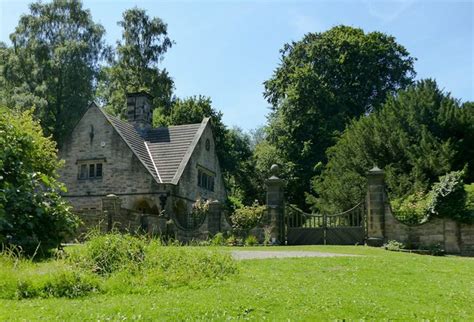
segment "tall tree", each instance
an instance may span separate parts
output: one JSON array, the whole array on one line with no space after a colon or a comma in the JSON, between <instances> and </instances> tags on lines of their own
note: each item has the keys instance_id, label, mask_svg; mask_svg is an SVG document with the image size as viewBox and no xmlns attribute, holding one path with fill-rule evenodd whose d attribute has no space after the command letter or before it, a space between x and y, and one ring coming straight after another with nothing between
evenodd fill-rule
<instances>
[{"instance_id":1,"label":"tall tree","mask_svg":"<svg viewBox=\"0 0 474 322\"><path fill-rule=\"evenodd\" d=\"M123 20L117 23L122 27L122 39L117 44L114 58L110 61L110 65L102 68L97 96L111 113L124 116L126 109L125 96L127 92L146 91L154 97L153 108L169 108L174 84L167 71L158 67L168 49L172 46L172 42L167 35L167 25L158 17L150 18L144 9L135 8L124 11Z\"/></svg>"},{"instance_id":2,"label":"tall tree","mask_svg":"<svg viewBox=\"0 0 474 322\"><path fill-rule=\"evenodd\" d=\"M269 118L269 131L268 140L274 146L279 157L286 162L283 166L289 175L288 193L291 201L304 206L304 192L310 189L310 179L315 172L315 165L326 160L325 155L326 149L334 144L335 140L348 122L353 118L378 109L387 96L411 83L415 74L413 68L414 61L405 48L397 43L394 38L379 32L364 33L361 29L344 26L338 26L322 33L309 33L300 41L285 45L281 51L281 62L271 79L265 82L265 97L272 106L272 111Z\"/></svg>"},{"instance_id":3,"label":"tall tree","mask_svg":"<svg viewBox=\"0 0 474 322\"><path fill-rule=\"evenodd\" d=\"M384 169L390 196L394 198L400 198L413 193L426 193L440 176L455 170L461 170L467 165L465 181L474 182L474 147L474 104L468 103L462 105L448 94L441 92L433 80L424 80L400 92L394 97L389 98L380 110L370 115L361 117L349 125L335 146L330 148L328 154L329 160L323 172L313 178L313 188L317 196L308 198L310 203L318 210L339 211L352 206L364 198L365 193L366 171L375 164Z\"/></svg>"},{"instance_id":4,"label":"tall tree","mask_svg":"<svg viewBox=\"0 0 474 322\"><path fill-rule=\"evenodd\" d=\"M49 3L36 2L29 5L30 13L22 16L16 29L10 36L13 47L0 46L0 70L5 83L9 85L2 90L3 102L10 107L17 107L23 109L35 106L35 113L47 135L52 134L57 141L61 140L77 121L93 98L94 85L99 68L100 61L106 51L106 47L103 40L104 28L99 24L94 23L89 10L83 10L81 1L63 0L55 0Z\"/></svg>"}]
</instances>

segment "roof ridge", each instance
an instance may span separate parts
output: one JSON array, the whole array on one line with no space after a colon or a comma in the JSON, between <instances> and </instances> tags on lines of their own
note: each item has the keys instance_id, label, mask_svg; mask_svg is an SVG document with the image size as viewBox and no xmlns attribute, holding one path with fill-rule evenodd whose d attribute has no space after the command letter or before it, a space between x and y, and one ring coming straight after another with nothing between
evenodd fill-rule
<instances>
[{"instance_id":1,"label":"roof ridge","mask_svg":"<svg viewBox=\"0 0 474 322\"><path fill-rule=\"evenodd\" d=\"M154 160L152 156L146 140L144 140L144 144L148 153L155 170L158 178L160 182L160 183L164 183L163 182L160 175Z\"/></svg>"}]
</instances>

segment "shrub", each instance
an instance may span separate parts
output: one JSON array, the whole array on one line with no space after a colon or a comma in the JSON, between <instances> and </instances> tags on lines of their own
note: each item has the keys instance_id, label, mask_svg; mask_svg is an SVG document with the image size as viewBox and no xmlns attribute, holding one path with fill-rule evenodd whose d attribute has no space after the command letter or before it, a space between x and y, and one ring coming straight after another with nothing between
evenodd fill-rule
<instances>
[{"instance_id":1,"label":"shrub","mask_svg":"<svg viewBox=\"0 0 474 322\"><path fill-rule=\"evenodd\" d=\"M469 192L472 188L468 185L464 185L462 179L464 174L464 170L460 171L453 171L439 178L439 181L434 184L428 193L418 192L399 199L393 200L391 203L395 216L405 223L414 224L425 222L431 216L451 218L451 219L462 222L474 222L474 192Z\"/></svg>"},{"instance_id":2,"label":"shrub","mask_svg":"<svg viewBox=\"0 0 474 322\"><path fill-rule=\"evenodd\" d=\"M245 240L245 245L248 246L253 246L258 245L258 241L256 237L257 236L251 235L249 235Z\"/></svg>"},{"instance_id":3,"label":"shrub","mask_svg":"<svg viewBox=\"0 0 474 322\"><path fill-rule=\"evenodd\" d=\"M192 210L191 215L195 218L200 219L205 218L209 210L209 200L207 200L205 201L200 198L198 198L194 204L192 206Z\"/></svg>"},{"instance_id":4,"label":"shrub","mask_svg":"<svg viewBox=\"0 0 474 322\"><path fill-rule=\"evenodd\" d=\"M79 252L72 253L70 260L74 263L87 270L102 275L106 275L121 270L135 271L141 265L144 260L146 243L144 239L132 236L128 234L121 234L117 232L112 232L104 235L96 234L90 236L88 241L84 244L84 248Z\"/></svg>"},{"instance_id":5,"label":"shrub","mask_svg":"<svg viewBox=\"0 0 474 322\"><path fill-rule=\"evenodd\" d=\"M429 217L428 208L428 196L422 192L418 193L412 194L404 198L399 198L391 201L391 205L395 216L401 221L407 224L417 224L422 223L427 221Z\"/></svg>"},{"instance_id":6,"label":"shrub","mask_svg":"<svg viewBox=\"0 0 474 322\"><path fill-rule=\"evenodd\" d=\"M0 108L0 243L20 246L28 254L32 254L38 250L45 255L51 248L59 246L62 241L74 232L80 222L77 216L72 214L68 205L60 196L60 192L66 190L57 180L57 170L61 165L56 155L56 144L49 138L44 137L40 125L32 117L31 112L15 113L5 108Z\"/></svg>"},{"instance_id":7,"label":"shrub","mask_svg":"<svg viewBox=\"0 0 474 322\"><path fill-rule=\"evenodd\" d=\"M258 225L258 224L263 218L266 213L266 206L260 206L257 201L251 206L245 206L241 208L235 210L235 211L231 217L232 224L234 229L239 230L248 230Z\"/></svg>"},{"instance_id":8,"label":"shrub","mask_svg":"<svg viewBox=\"0 0 474 322\"><path fill-rule=\"evenodd\" d=\"M226 244L226 240L223 233L219 232L221 233L217 233L211 240L211 245L216 246L224 246Z\"/></svg>"},{"instance_id":9,"label":"shrub","mask_svg":"<svg viewBox=\"0 0 474 322\"><path fill-rule=\"evenodd\" d=\"M235 235L232 235L227 238L226 243L229 246L237 246L237 239Z\"/></svg>"},{"instance_id":10,"label":"shrub","mask_svg":"<svg viewBox=\"0 0 474 322\"><path fill-rule=\"evenodd\" d=\"M395 240L389 240L387 244L384 245L384 247L386 250L395 251L399 251L403 249L405 249L405 245L402 243Z\"/></svg>"},{"instance_id":11,"label":"shrub","mask_svg":"<svg viewBox=\"0 0 474 322\"><path fill-rule=\"evenodd\" d=\"M433 244L429 246L427 250L428 250L430 255L435 256L443 256L446 254L445 251L441 245L441 244L437 243L439 244Z\"/></svg>"},{"instance_id":12,"label":"shrub","mask_svg":"<svg viewBox=\"0 0 474 322\"><path fill-rule=\"evenodd\" d=\"M471 217L471 218L474 217L474 183L472 183L468 185L464 185L464 189L466 193L466 199L465 208Z\"/></svg>"},{"instance_id":13,"label":"shrub","mask_svg":"<svg viewBox=\"0 0 474 322\"><path fill-rule=\"evenodd\" d=\"M464 189L463 179L464 175L464 170L460 171L453 171L439 178L439 182L435 183L429 193L429 197L428 212L436 216L451 218L458 221L467 221L470 219L465 207L466 207L466 192Z\"/></svg>"},{"instance_id":14,"label":"shrub","mask_svg":"<svg viewBox=\"0 0 474 322\"><path fill-rule=\"evenodd\" d=\"M265 226L263 227L264 235L264 239L263 243L266 247L267 246L271 244L271 235L272 227L270 226Z\"/></svg>"}]
</instances>

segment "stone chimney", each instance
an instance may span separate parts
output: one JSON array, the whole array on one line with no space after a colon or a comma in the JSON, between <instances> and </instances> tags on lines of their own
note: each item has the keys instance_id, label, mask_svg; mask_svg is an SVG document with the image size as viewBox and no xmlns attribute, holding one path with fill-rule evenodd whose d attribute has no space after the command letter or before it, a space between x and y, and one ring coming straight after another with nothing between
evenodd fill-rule
<instances>
[{"instance_id":1,"label":"stone chimney","mask_svg":"<svg viewBox=\"0 0 474 322\"><path fill-rule=\"evenodd\" d=\"M129 123L133 124L136 128L140 129L144 129L152 127L152 105L151 105L153 97L149 94L145 92L136 92L134 93L129 93L126 95L127 99L127 119Z\"/></svg>"}]
</instances>

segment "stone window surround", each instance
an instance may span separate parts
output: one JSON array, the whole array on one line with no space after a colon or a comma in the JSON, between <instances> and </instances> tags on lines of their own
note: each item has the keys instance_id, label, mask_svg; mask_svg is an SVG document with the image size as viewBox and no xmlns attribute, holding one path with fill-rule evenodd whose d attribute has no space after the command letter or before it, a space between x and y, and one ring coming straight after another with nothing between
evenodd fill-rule
<instances>
[{"instance_id":1,"label":"stone window surround","mask_svg":"<svg viewBox=\"0 0 474 322\"><path fill-rule=\"evenodd\" d=\"M209 191L214 191L216 173L198 164L197 166L198 172L198 186Z\"/></svg>"},{"instance_id":2,"label":"stone window surround","mask_svg":"<svg viewBox=\"0 0 474 322\"><path fill-rule=\"evenodd\" d=\"M104 165L107 161L106 158L91 158L87 159L80 159L76 160L76 165L78 165L78 172L77 179L81 181L88 180L101 180L103 177ZM90 176L90 171L94 171L94 176ZM100 171L97 170L100 169Z\"/></svg>"}]
</instances>

